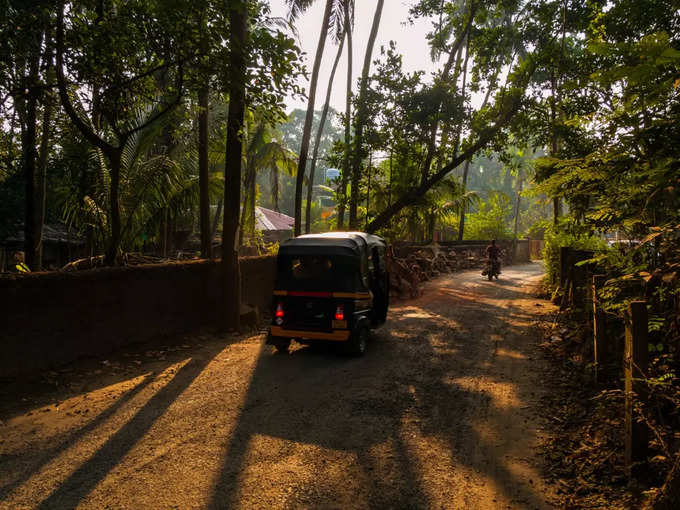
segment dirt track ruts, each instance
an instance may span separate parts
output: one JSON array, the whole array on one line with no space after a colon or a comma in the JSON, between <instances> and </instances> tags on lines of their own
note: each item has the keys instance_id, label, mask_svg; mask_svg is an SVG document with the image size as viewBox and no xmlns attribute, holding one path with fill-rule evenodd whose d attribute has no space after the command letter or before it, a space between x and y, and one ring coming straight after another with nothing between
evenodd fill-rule
<instances>
[{"instance_id":1,"label":"dirt track ruts","mask_svg":"<svg viewBox=\"0 0 680 510\"><path fill-rule=\"evenodd\" d=\"M537 358L532 323L545 305L528 291L542 272L537 263L505 268L500 280L488 283L475 270L449 275L427 284L423 298L393 304L387 325L377 331L365 357L352 359L326 348L296 348L288 355L275 355L259 335L236 342L217 337L201 337L162 355L135 360L131 354L77 377L71 374L69 385L50 394L50 402L24 406L20 411L3 413L0 428L0 508L324 508L446 508L456 509L549 508L550 489L541 479L536 445L539 441L543 362Z\"/></svg>"}]
</instances>

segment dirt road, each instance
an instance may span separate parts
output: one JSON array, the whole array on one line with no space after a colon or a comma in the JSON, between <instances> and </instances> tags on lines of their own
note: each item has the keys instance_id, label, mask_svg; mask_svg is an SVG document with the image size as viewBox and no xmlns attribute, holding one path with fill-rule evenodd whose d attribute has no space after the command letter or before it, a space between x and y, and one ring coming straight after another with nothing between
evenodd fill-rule
<instances>
[{"instance_id":1,"label":"dirt road","mask_svg":"<svg viewBox=\"0 0 680 510\"><path fill-rule=\"evenodd\" d=\"M540 277L540 266L533 264L507 268L498 282L487 282L476 272L457 273L429 283L422 298L393 305L387 325L377 332L366 356L353 360L328 349L297 348L288 355L276 355L264 344L262 335L236 341L213 337L193 338L184 345L151 352L124 353L119 358L53 375L56 389L42 399L24 396L21 407L3 411L0 427L0 508L243 508L395 508L497 509L512 508L548 508L549 489L542 483L535 446L539 437L542 362L536 357L531 323L544 306L528 292L528 284Z\"/></svg>"}]
</instances>

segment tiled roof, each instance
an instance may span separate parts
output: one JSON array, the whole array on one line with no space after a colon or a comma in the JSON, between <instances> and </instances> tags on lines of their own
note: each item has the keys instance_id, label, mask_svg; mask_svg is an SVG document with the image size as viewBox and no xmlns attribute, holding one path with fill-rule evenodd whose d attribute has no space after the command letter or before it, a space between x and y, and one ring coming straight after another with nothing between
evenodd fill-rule
<instances>
[{"instance_id":1,"label":"tiled roof","mask_svg":"<svg viewBox=\"0 0 680 510\"><path fill-rule=\"evenodd\" d=\"M268 209L260 207L255 207L256 224L256 228L261 231L282 230L291 230L294 226L294 218L284 214Z\"/></svg>"},{"instance_id":2,"label":"tiled roof","mask_svg":"<svg viewBox=\"0 0 680 510\"><path fill-rule=\"evenodd\" d=\"M54 223L56 224L45 224L43 227L43 241L50 243L84 244L84 240L82 236L76 232L69 229L65 224ZM5 239L4 242L14 243L24 243L24 238L23 225L18 225L19 229L16 234ZM4 241L0 239L0 244Z\"/></svg>"}]
</instances>

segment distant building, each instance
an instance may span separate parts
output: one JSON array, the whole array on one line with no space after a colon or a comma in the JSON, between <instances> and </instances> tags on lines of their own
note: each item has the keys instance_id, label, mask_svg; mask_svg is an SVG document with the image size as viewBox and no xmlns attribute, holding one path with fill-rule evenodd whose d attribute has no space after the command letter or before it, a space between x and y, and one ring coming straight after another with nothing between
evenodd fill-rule
<instances>
[{"instance_id":1,"label":"distant building","mask_svg":"<svg viewBox=\"0 0 680 510\"><path fill-rule=\"evenodd\" d=\"M325 180L331 180L331 181L339 178L340 176L340 171L339 169L331 168L327 168L325 172Z\"/></svg>"},{"instance_id":2,"label":"distant building","mask_svg":"<svg viewBox=\"0 0 680 510\"><path fill-rule=\"evenodd\" d=\"M42 240L43 246L42 267L46 269L58 269L71 261L85 256L85 241L82 236L71 230L65 224L44 224ZM0 240L0 271L5 271L14 251L24 251L24 238L23 225L15 235Z\"/></svg>"},{"instance_id":3,"label":"distant building","mask_svg":"<svg viewBox=\"0 0 680 510\"><path fill-rule=\"evenodd\" d=\"M291 238L294 226L294 218L279 212L257 206L255 210L256 229L262 232L263 236L265 242L279 242Z\"/></svg>"}]
</instances>

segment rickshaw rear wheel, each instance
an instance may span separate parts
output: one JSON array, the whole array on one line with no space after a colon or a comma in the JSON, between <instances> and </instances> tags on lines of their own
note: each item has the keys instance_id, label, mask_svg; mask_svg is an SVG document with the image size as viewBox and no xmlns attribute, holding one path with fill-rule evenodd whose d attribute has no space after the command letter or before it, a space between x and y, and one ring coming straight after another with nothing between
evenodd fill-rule
<instances>
[{"instance_id":1,"label":"rickshaw rear wheel","mask_svg":"<svg viewBox=\"0 0 680 510\"><path fill-rule=\"evenodd\" d=\"M284 354L288 353L291 341L289 340L291 339L280 339L276 338L278 339L271 341L274 346L276 352L279 353Z\"/></svg>"},{"instance_id":2,"label":"rickshaw rear wheel","mask_svg":"<svg viewBox=\"0 0 680 510\"><path fill-rule=\"evenodd\" d=\"M352 334L349 341L347 346L349 354L356 356L361 356L365 353L367 346L370 332L368 326L362 326L356 331Z\"/></svg>"}]
</instances>

